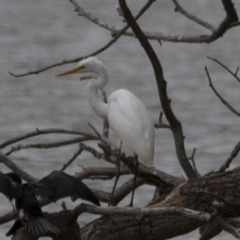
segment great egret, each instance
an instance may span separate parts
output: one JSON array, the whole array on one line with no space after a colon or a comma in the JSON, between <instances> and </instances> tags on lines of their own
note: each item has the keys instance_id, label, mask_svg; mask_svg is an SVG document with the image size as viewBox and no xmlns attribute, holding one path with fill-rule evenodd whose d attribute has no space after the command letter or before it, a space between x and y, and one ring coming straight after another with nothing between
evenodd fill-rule
<instances>
[{"instance_id":1,"label":"great egret","mask_svg":"<svg viewBox=\"0 0 240 240\"><path fill-rule=\"evenodd\" d=\"M109 203L110 207L113 196L120 173L120 152L122 143L126 145L129 149L133 151L136 161L134 182L134 186L130 206L133 206L134 189L135 189L138 166L138 157L146 164L152 165L154 152L154 126L149 114L145 106L134 94L129 91L124 89L120 89L114 92L109 96L107 104L103 102L101 98L98 97L98 90L104 87L108 81L108 77L107 70L104 64L95 57L90 57L79 62L76 67L72 68L57 75L56 77L62 76L75 73L89 73L91 74L86 87L87 98L91 107L96 114L105 120L109 122L110 127L116 135L119 140L120 140L118 146L119 151L116 177Z\"/></svg>"}]
</instances>

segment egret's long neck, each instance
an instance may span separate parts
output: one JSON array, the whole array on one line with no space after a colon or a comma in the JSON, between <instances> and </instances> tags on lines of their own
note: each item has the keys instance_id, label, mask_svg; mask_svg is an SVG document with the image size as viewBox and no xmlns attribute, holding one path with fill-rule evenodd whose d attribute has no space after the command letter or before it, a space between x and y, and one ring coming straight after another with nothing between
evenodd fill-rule
<instances>
[{"instance_id":1,"label":"egret's long neck","mask_svg":"<svg viewBox=\"0 0 240 240\"><path fill-rule=\"evenodd\" d=\"M102 98L99 98L98 95L98 90L106 85L108 78L106 70L105 69L98 73L97 78L98 79L92 79L88 81L86 88L86 90L88 101L91 107L96 114L105 120L108 120L108 108L107 104L103 102Z\"/></svg>"}]
</instances>

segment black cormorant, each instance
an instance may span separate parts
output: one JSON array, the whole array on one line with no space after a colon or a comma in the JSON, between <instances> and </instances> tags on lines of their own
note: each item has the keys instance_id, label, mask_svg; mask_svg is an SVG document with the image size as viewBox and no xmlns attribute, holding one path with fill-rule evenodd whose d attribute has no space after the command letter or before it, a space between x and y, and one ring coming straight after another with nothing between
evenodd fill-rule
<instances>
[{"instance_id":1,"label":"black cormorant","mask_svg":"<svg viewBox=\"0 0 240 240\"><path fill-rule=\"evenodd\" d=\"M60 199L65 197L72 196L86 200L98 206L100 206L99 200L89 188L80 180L63 172L59 171L54 171L36 183L28 183L22 184L21 178L15 173L10 173L4 174L0 172L0 191L11 201L15 198L15 207L19 214L19 218L15 222L11 229L8 231L7 236L13 235L18 229L25 225L29 233L33 235L41 235L48 232L51 232L56 235L59 233L59 230L42 217L42 211L37 199L36 196L40 196L42 198L48 198L52 201L55 202Z\"/></svg>"},{"instance_id":2,"label":"black cormorant","mask_svg":"<svg viewBox=\"0 0 240 240\"><path fill-rule=\"evenodd\" d=\"M21 178L17 174L13 173L4 174L0 171L0 190L10 201L15 200L15 208L19 214L17 219L11 228L7 233L6 236L10 236L14 234L19 229L24 226L31 235L41 235L50 232L55 235L59 234L59 230L49 222L45 219L43 217L42 211L38 201L34 193L29 189L27 184L21 184Z\"/></svg>"}]
</instances>

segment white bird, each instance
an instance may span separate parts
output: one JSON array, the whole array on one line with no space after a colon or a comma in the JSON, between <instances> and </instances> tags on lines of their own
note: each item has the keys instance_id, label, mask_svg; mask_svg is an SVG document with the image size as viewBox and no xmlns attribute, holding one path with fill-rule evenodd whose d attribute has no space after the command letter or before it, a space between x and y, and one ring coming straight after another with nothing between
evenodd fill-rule
<instances>
[{"instance_id":1,"label":"white bird","mask_svg":"<svg viewBox=\"0 0 240 240\"><path fill-rule=\"evenodd\" d=\"M154 147L154 126L149 114L149 113L144 105L134 94L127 90L121 89L115 91L108 97L108 103L104 103L102 99L98 95L98 91L106 85L108 81L108 77L107 70L104 64L95 57L90 57L79 62L77 66L59 74L56 77L62 76L75 73L89 73L91 74L86 87L87 98L91 107L96 114L108 122L110 127L116 135L119 140L118 147L119 151L116 177L109 203L110 207L113 196L120 173L120 154L122 143L128 147L129 149L133 151L136 161L134 182L134 186L130 206L132 206L138 166L138 157L145 163L149 165L153 165Z\"/></svg>"}]
</instances>

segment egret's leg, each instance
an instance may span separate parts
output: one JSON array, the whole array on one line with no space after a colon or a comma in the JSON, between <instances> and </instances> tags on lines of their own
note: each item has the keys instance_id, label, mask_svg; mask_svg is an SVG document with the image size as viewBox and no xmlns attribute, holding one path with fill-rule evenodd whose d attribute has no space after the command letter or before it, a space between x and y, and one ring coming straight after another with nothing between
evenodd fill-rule
<instances>
[{"instance_id":1,"label":"egret's leg","mask_svg":"<svg viewBox=\"0 0 240 240\"><path fill-rule=\"evenodd\" d=\"M136 161L135 171L134 176L134 182L132 194L131 200L129 206L129 207L133 207L134 192L135 192L136 185L136 181L138 170L139 162L138 161L138 157L135 153L134 155L134 158Z\"/></svg>"},{"instance_id":2,"label":"egret's leg","mask_svg":"<svg viewBox=\"0 0 240 240\"><path fill-rule=\"evenodd\" d=\"M117 168L115 180L114 184L110 198L110 200L108 206L109 207L111 205L113 198L115 190L120 174L120 160L121 150L122 142L120 141L118 145L118 151L117 164Z\"/></svg>"}]
</instances>

